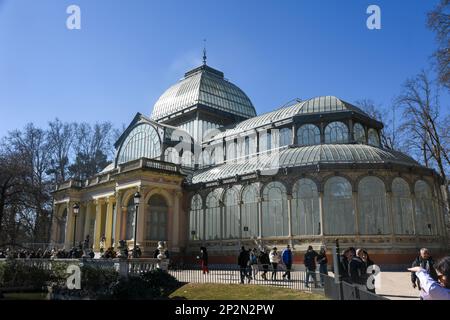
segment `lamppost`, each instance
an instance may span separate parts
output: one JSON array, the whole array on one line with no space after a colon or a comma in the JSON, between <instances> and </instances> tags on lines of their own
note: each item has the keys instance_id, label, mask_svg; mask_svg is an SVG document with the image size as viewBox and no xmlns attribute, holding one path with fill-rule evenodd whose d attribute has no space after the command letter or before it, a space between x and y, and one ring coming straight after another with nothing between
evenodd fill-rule
<instances>
[{"instance_id":1,"label":"lamppost","mask_svg":"<svg viewBox=\"0 0 450 320\"><path fill-rule=\"evenodd\" d=\"M136 248L137 244L137 230L138 214L138 210L141 196L138 190L134 195L135 212L134 230L134 239L133 254L133 258L137 258L137 252Z\"/></svg>"},{"instance_id":2,"label":"lamppost","mask_svg":"<svg viewBox=\"0 0 450 320\"><path fill-rule=\"evenodd\" d=\"M79 211L80 206L79 208L78 202L77 204L76 202L73 206L74 225L73 238L73 247L75 247L76 237L76 226L77 218Z\"/></svg>"}]
</instances>

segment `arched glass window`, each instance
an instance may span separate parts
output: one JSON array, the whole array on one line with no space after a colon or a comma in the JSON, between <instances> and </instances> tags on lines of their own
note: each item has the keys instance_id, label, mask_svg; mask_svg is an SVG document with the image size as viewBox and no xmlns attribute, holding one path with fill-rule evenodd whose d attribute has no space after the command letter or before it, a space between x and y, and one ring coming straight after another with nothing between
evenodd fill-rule
<instances>
[{"instance_id":1,"label":"arched glass window","mask_svg":"<svg viewBox=\"0 0 450 320\"><path fill-rule=\"evenodd\" d=\"M190 226L189 230L190 240L204 240L203 231L204 218L203 211L203 205L201 196L198 194L193 196L191 200L190 213Z\"/></svg>"},{"instance_id":2,"label":"arched glass window","mask_svg":"<svg viewBox=\"0 0 450 320\"><path fill-rule=\"evenodd\" d=\"M259 188L257 184L252 184L245 187L242 194L242 238L250 238L259 236L259 223L258 206Z\"/></svg>"},{"instance_id":3,"label":"arched glass window","mask_svg":"<svg viewBox=\"0 0 450 320\"><path fill-rule=\"evenodd\" d=\"M410 189L408 183L403 179L398 177L393 180L392 185L392 207L394 219L395 231L396 234L414 234L413 221L413 211L411 194Z\"/></svg>"},{"instance_id":4,"label":"arched glass window","mask_svg":"<svg viewBox=\"0 0 450 320\"><path fill-rule=\"evenodd\" d=\"M149 198L148 204L148 208L149 210L146 216L145 223L146 229L146 240L153 240L164 241L168 240L167 229L168 206L163 196L159 195L154 195Z\"/></svg>"},{"instance_id":5,"label":"arched glass window","mask_svg":"<svg viewBox=\"0 0 450 320\"><path fill-rule=\"evenodd\" d=\"M416 206L415 219L416 233L420 235L431 235L436 234L437 230L437 226L434 218L434 214L432 194L431 190L428 184L422 180L418 180L415 185L415 192Z\"/></svg>"},{"instance_id":6,"label":"arched glass window","mask_svg":"<svg viewBox=\"0 0 450 320\"><path fill-rule=\"evenodd\" d=\"M364 177L359 183L358 188L359 219L359 233L365 235L386 234L390 233L389 222L389 218L387 213L385 185L381 179L373 176Z\"/></svg>"},{"instance_id":7,"label":"arched glass window","mask_svg":"<svg viewBox=\"0 0 450 320\"><path fill-rule=\"evenodd\" d=\"M178 164L180 163L180 159L178 151L174 148L170 147L165 150L164 157L166 162L175 163L173 164Z\"/></svg>"},{"instance_id":8,"label":"arched glass window","mask_svg":"<svg viewBox=\"0 0 450 320\"><path fill-rule=\"evenodd\" d=\"M58 231L57 242L61 244L63 244L65 241L66 232L67 216L67 209L65 208L61 216L58 220Z\"/></svg>"},{"instance_id":9,"label":"arched glass window","mask_svg":"<svg viewBox=\"0 0 450 320\"><path fill-rule=\"evenodd\" d=\"M315 145L320 144L320 129L316 125L310 124L305 124L298 128L297 133L297 137L298 145L304 146L311 145Z\"/></svg>"},{"instance_id":10,"label":"arched glass window","mask_svg":"<svg viewBox=\"0 0 450 320\"><path fill-rule=\"evenodd\" d=\"M320 221L319 200L319 196L316 184L311 179L301 179L296 182L293 188L292 209L292 231L294 235L319 235L321 230Z\"/></svg>"},{"instance_id":11,"label":"arched glass window","mask_svg":"<svg viewBox=\"0 0 450 320\"><path fill-rule=\"evenodd\" d=\"M144 157L147 158L158 158L161 154L161 146L160 139L159 135L156 130L151 124L144 123L137 126L128 134L120 148L118 155L118 164L124 163Z\"/></svg>"},{"instance_id":12,"label":"arched glass window","mask_svg":"<svg viewBox=\"0 0 450 320\"><path fill-rule=\"evenodd\" d=\"M366 143L366 139L365 130L363 126L359 123L355 123L353 127L354 135L354 140L358 143L364 144Z\"/></svg>"},{"instance_id":13,"label":"arched glass window","mask_svg":"<svg viewBox=\"0 0 450 320\"><path fill-rule=\"evenodd\" d=\"M291 128L282 128L279 132L279 147L290 145L292 142L292 132Z\"/></svg>"},{"instance_id":14,"label":"arched glass window","mask_svg":"<svg viewBox=\"0 0 450 320\"><path fill-rule=\"evenodd\" d=\"M222 189L220 188L209 193L206 199L206 214L205 218L206 228L206 235L205 233L206 240L219 240L221 237L221 220L220 196L222 193Z\"/></svg>"},{"instance_id":15,"label":"arched glass window","mask_svg":"<svg viewBox=\"0 0 450 320\"><path fill-rule=\"evenodd\" d=\"M267 237L276 236L288 236L288 220L287 203L286 188L279 182L271 182L264 188L263 195L262 214L263 236Z\"/></svg>"},{"instance_id":16,"label":"arched glass window","mask_svg":"<svg viewBox=\"0 0 450 320\"><path fill-rule=\"evenodd\" d=\"M380 142L378 133L374 128L373 130L372 128L368 130L368 144L379 147L380 146Z\"/></svg>"},{"instance_id":17,"label":"arched glass window","mask_svg":"<svg viewBox=\"0 0 450 320\"><path fill-rule=\"evenodd\" d=\"M128 202L127 206L126 225L126 240L129 240L134 239L134 235L135 215L135 209L134 198L131 196Z\"/></svg>"},{"instance_id":18,"label":"arched glass window","mask_svg":"<svg viewBox=\"0 0 450 320\"><path fill-rule=\"evenodd\" d=\"M184 151L181 158L181 165L185 167L193 167L193 153L190 151Z\"/></svg>"},{"instance_id":19,"label":"arched glass window","mask_svg":"<svg viewBox=\"0 0 450 320\"><path fill-rule=\"evenodd\" d=\"M218 144L213 147L209 147L207 150L210 152L210 156L209 161L210 159L210 165L214 165L222 163L224 158L224 154L222 144Z\"/></svg>"},{"instance_id":20,"label":"arched glass window","mask_svg":"<svg viewBox=\"0 0 450 320\"><path fill-rule=\"evenodd\" d=\"M329 235L335 235L346 234L353 235L355 232L355 216L353 207L352 192L351 184L345 178L336 176L327 180L325 184L324 191L324 234Z\"/></svg>"},{"instance_id":21,"label":"arched glass window","mask_svg":"<svg viewBox=\"0 0 450 320\"><path fill-rule=\"evenodd\" d=\"M325 143L344 143L348 142L348 127L342 122L331 122L326 126L325 131Z\"/></svg>"},{"instance_id":22,"label":"arched glass window","mask_svg":"<svg viewBox=\"0 0 450 320\"><path fill-rule=\"evenodd\" d=\"M226 190L224 198L225 207L224 222L225 220L224 229L224 239L234 239L239 238L239 197L238 193L239 191L236 186Z\"/></svg>"}]
</instances>

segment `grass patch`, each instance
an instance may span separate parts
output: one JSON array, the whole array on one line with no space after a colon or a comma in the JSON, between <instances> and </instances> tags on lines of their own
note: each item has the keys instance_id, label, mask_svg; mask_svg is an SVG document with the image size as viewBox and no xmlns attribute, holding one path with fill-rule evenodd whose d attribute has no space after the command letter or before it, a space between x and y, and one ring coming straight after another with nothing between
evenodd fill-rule
<instances>
[{"instance_id":1,"label":"grass patch","mask_svg":"<svg viewBox=\"0 0 450 320\"><path fill-rule=\"evenodd\" d=\"M190 283L181 287L168 296L173 299L202 300L322 300L326 299L324 295L316 293L305 292L286 288L281 288L270 286L249 285L229 284L198 284Z\"/></svg>"}]
</instances>

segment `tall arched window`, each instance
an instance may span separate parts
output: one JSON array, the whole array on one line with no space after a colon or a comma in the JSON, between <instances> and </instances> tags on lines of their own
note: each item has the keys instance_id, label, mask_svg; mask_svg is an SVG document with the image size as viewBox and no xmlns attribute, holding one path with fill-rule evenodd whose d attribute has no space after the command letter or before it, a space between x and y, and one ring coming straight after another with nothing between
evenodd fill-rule
<instances>
[{"instance_id":1,"label":"tall arched window","mask_svg":"<svg viewBox=\"0 0 450 320\"><path fill-rule=\"evenodd\" d=\"M193 167L193 153L190 151L184 151L181 158L181 165L185 167Z\"/></svg>"},{"instance_id":2,"label":"tall arched window","mask_svg":"<svg viewBox=\"0 0 450 320\"><path fill-rule=\"evenodd\" d=\"M157 131L151 124L144 123L134 127L125 139L120 148L117 161L119 165L120 164L134 160L144 157L149 158L155 158L161 156L161 146L160 139L159 135Z\"/></svg>"},{"instance_id":3,"label":"tall arched window","mask_svg":"<svg viewBox=\"0 0 450 320\"><path fill-rule=\"evenodd\" d=\"M267 151L272 149L272 135L270 131L271 130L267 130L262 132L259 134L259 150L262 151Z\"/></svg>"},{"instance_id":4,"label":"tall arched window","mask_svg":"<svg viewBox=\"0 0 450 320\"><path fill-rule=\"evenodd\" d=\"M424 235L432 235L437 233L437 226L434 217L434 213L432 195L431 189L427 183L422 180L418 180L415 185L415 193L416 205L415 220L416 230L417 234Z\"/></svg>"},{"instance_id":5,"label":"tall arched window","mask_svg":"<svg viewBox=\"0 0 450 320\"><path fill-rule=\"evenodd\" d=\"M297 133L297 139L298 145L304 146L311 145L315 145L320 144L320 129L316 125L310 124L305 124L298 128Z\"/></svg>"},{"instance_id":6,"label":"tall arched window","mask_svg":"<svg viewBox=\"0 0 450 320\"><path fill-rule=\"evenodd\" d=\"M190 213L190 223L189 232L190 240L204 240L203 229L204 220L203 209L203 204L201 196L198 194L193 196L191 200Z\"/></svg>"},{"instance_id":7,"label":"tall arched window","mask_svg":"<svg viewBox=\"0 0 450 320\"><path fill-rule=\"evenodd\" d=\"M264 202L263 200L262 211L263 236L267 237L276 236L288 236L288 222L287 201L286 188L279 182L270 182L264 189L263 194Z\"/></svg>"},{"instance_id":8,"label":"tall arched window","mask_svg":"<svg viewBox=\"0 0 450 320\"><path fill-rule=\"evenodd\" d=\"M412 216L413 218L413 211L411 194L410 189L408 183L403 179L398 177L393 180L392 185L392 208L394 217L395 233L398 234L413 234L414 232Z\"/></svg>"},{"instance_id":9,"label":"tall arched window","mask_svg":"<svg viewBox=\"0 0 450 320\"><path fill-rule=\"evenodd\" d=\"M239 238L239 200L238 191L239 191L237 187L232 187L234 188L227 189L225 193L224 200L225 205L224 222L225 220L224 229L224 239L232 239Z\"/></svg>"},{"instance_id":10,"label":"tall arched window","mask_svg":"<svg viewBox=\"0 0 450 320\"><path fill-rule=\"evenodd\" d=\"M292 141L292 132L291 128L281 128L279 132L279 147L290 145Z\"/></svg>"},{"instance_id":11,"label":"tall arched window","mask_svg":"<svg viewBox=\"0 0 450 320\"><path fill-rule=\"evenodd\" d=\"M168 162L176 164L178 164L180 163L180 159L178 151L174 148L170 147L165 150L164 155L165 161Z\"/></svg>"},{"instance_id":12,"label":"tall arched window","mask_svg":"<svg viewBox=\"0 0 450 320\"><path fill-rule=\"evenodd\" d=\"M342 122L331 122L326 126L325 131L325 143L344 143L348 142L348 127Z\"/></svg>"},{"instance_id":13,"label":"tall arched window","mask_svg":"<svg viewBox=\"0 0 450 320\"><path fill-rule=\"evenodd\" d=\"M206 214L205 216L206 232L205 236L206 240L219 240L221 237L221 218L220 197L222 193L222 189L220 188L209 193L206 199Z\"/></svg>"},{"instance_id":14,"label":"tall arched window","mask_svg":"<svg viewBox=\"0 0 450 320\"><path fill-rule=\"evenodd\" d=\"M355 123L353 127L354 136L354 140L358 143L364 144L366 143L366 139L365 130L363 126L359 123Z\"/></svg>"},{"instance_id":15,"label":"tall arched window","mask_svg":"<svg viewBox=\"0 0 450 320\"><path fill-rule=\"evenodd\" d=\"M154 195L149 198L148 205L149 210L146 216L145 222L146 228L146 239L151 240L166 241L168 237L167 231L167 227L168 207L166 202L163 196L159 195Z\"/></svg>"},{"instance_id":16,"label":"tall arched window","mask_svg":"<svg viewBox=\"0 0 450 320\"><path fill-rule=\"evenodd\" d=\"M65 242L66 233L67 215L67 208L65 208L61 216L61 217L58 218L58 221L57 226L58 224L58 229L57 242L61 244Z\"/></svg>"},{"instance_id":17,"label":"tall arched window","mask_svg":"<svg viewBox=\"0 0 450 320\"><path fill-rule=\"evenodd\" d=\"M295 183L292 196L292 231L294 235L319 235L321 230L320 221L319 200L319 196L316 184L311 179L301 179Z\"/></svg>"},{"instance_id":18,"label":"tall arched window","mask_svg":"<svg viewBox=\"0 0 450 320\"><path fill-rule=\"evenodd\" d=\"M233 162L236 160L237 156L237 142L234 140L236 139L234 139L226 141L226 156L227 162Z\"/></svg>"},{"instance_id":19,"label":"tall arched window","mask_svg":"<svg viewBox=\"0 0 450 320\"><path fill-rule=\"evenodd\" d=\"M380 145L380 141L378 133L375 129L371 128L368 131L368 144L379 147Z\"/></svg>"},{"instance_id":20,"label":"tall arched window","mask_svg":"<svg viewBox=\"0 0 450 320\"><path fill-rule=\"evenodd\" d=\"M242 213L241 211L242 219L241 227L242 229L242 238L250 238L259 236L259 224L258 205L259 189L257 184L252 184L245 187L242 194Z\"/></svg>"},{"instance_id":21,"label":"tall arched window","mask_svg":"<svg viewBox=\"0 0 450 320\"><path fill-rule=\"evenodd\" d=\"M359 183L358 188L359 219L359 230L360 234L374 235L377 234L386 234L390 233L389 222L389 218L387 213L385 185L381 179L373 176L364 177Z\"/></svg>"},{"instance_id":22,"label":"tall arched window","mask_svg":"<svg viewBox=\"0 0 450 320\"><path fill-rule=\"evenodd\" d=\"M135 215L135 209L134 198L131 196L128 202L127 206L126 225L126 240L129 240L134 239L134 235Z\"/></svg>"},{"instance_id":23,"label":"tall arched window","mask_svg":"<svg viewBox=\"0 0 450 320\"><path fill-rule=\"evenodd\" d=\"M324 191L324 234L330 235L349 234L353 235L355 232L355 216L353 207L352 190L351 184L345 178L336 176L327 180L325 184Z\"/></svg>"}]
</instances>

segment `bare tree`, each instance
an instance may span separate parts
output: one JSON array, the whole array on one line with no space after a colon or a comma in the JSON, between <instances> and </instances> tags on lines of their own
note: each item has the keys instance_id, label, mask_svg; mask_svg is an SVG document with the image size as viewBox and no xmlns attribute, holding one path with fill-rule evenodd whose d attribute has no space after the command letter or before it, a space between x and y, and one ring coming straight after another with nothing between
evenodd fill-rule
<instances>
[{"instance_id":1,"label":"bare tree","mask_svg":"<svg viewBox=\"0 0 450 320\"><path fill-rule=\"evenodd\" d=\"M51 171L48 173L53 173L55 177L55 183L61 183L67 179L70 152L74 139L74 124L67 123L63 123L58 119L49 122L48 137L48 142L50 146L51 158Z\"/></svg>"},{"instance_id":2,"label":"bare tree","mask_svg":"<svg viewBox=\"0 0 450 320\"><path fill-rule=\"evenodd\" d=\"M449 49L450 41L449 33L450 27L450 0L441 0L436 8L428 14L428 27L436 33L436 38L438 43L438 47L434 55L436 59L436 70L437 68L440 83L448 89L450 89L450 47Z\"/></svg>"},{"instance_id":3,"label":"bare tree","mask_svg":"<svg viewBox=\"0 0 450 320\"><path fill-rule=\"evenodd\" d=\"M391 149L398 149L397 141L398 135L395 128L395 107L392 107L392 110L386 110L376 103L369 99L360 99L355 102L356 107L357 106L374 119L383 123L384 127L380 134L381 140L381 144L384 148Z\"/></svg>"}]
</instances>

